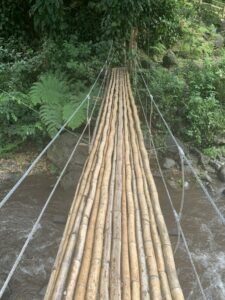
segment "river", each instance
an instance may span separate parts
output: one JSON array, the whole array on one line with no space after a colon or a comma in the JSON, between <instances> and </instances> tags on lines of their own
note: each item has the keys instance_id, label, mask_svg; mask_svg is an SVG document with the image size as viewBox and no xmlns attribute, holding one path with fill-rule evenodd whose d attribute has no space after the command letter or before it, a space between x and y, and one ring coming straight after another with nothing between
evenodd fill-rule
<instances>
[{"instance_id":1,"label":"river","mask_svg":"<svg viewBox=\"0 0 225 300\"><path fill-rule=\"evenodd\" d=\"M216 300L225 299L225 231L211 205L197 185L193 180L190 180L189 189L185 191L185 198L182 222L182 226L208 300ZM61 188L58 188L42 220L38 229L14 275L2 300L42 300L60 240L64 229L66 218L80 173L75 173L74 188L66 191ZM29 176L15 194L0 212L0 284L2 284L34 223L56 179L57 178L44 173ZM181 240L175 258L180 280L186 299L191 300L202 299L199 288L185 249L183 241ZM171 238L173 248L177 242L177 229L166 193L160 177L156 176L155 178L160 197L161 204ZM177 209L179 208L181 197L181 189L170 188L172 198ZM0 190L1 198L13 184L12 180L7 180L2 183ZM225 215L225 196L220 196L216 201L221 210Z\"/></svg>"}]
</instances>

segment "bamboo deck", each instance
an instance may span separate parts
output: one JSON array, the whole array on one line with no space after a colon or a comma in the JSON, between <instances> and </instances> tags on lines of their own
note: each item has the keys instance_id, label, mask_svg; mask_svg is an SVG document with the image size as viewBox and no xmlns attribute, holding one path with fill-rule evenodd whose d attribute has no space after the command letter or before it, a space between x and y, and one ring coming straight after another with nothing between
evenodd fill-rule
<instances>
[{"instance_id":1,"label":"bamboo deck","mask_svg":"<svg viewBox=\"0 0 225 300\"><path fill-rule=\"evenodd\" d=\"M128 74L125 69L119 68L111 71L108 82L99 119L94 136L91 152L86 162L71 208L63 236L45 296L45 300L54 299L74 299L78 300L85 299L135 299L158 299L184 299L177 275L171 244L164 219L161 211L156 188L149 164L147 152L145 148L136 106L133 98Z\"/></svg>"}]
</instances>

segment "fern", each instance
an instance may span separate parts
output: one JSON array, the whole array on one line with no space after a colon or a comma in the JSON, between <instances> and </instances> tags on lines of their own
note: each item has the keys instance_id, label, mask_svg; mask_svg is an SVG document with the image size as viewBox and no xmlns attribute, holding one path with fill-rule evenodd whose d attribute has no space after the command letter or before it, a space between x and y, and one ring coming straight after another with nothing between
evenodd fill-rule
<instances>
[{"instance_id":1,"label":"fern","mask_svg":"<svg viewBox=\"0 0 225 300\"><path fill-rule=\"evenodd\" d=\"M30 94L31 100L34 105L40 105L40 114L41 120L44 124L50 136L53 136L62 125L67 120L80 104L85 95L79 91L75 97L70 89L68 82L64 79L60 77L53 74L46 74L41 76L39 81L34 84L31 89ZM73 119L69 122L68 127L74 130L82 125L86 120L86 102L77 112Z\"/></svg>"},{"instance_id":2,"label":"fern","mask_svg":"<svg viewBox=\"0 0 225 300\"><path fill-rule=\"evenodd\" d=\"M69 99L71 95L69 88L66 81L60 78L53 74L45 74L40 77L40 80L32 85L30 93L31 97L31 100L34 105L38 104L49 103L63 103Z\"/></svg>"},{"instance_id":3,"label":"fern","mask_svg":"<svg viewBox=\"0 0 225 300\"><path fill-rule=\"evenodd\" d=\"M79 127L85 122L87 117L86 108L87 106L85 102L81 107L77 114L75 115L69 123L68 126L72 129L78 128ZM75 100L65 105L63 109L63 118L64 122L71 116L72 112L76 110L80 104L80 101ZM81 93L79 98L82 99L85 97Z\"/></svg>"},{"instance_id":4,"label":"fern","mask_svg":"<svg viewBox=\"0 0 225 300\"><path fill-rule=\"evenodd\" d=\"M54 104L45 104L41 106L40 113L41 119L42 121L45 125L49 134L51 136L55 135L57 131L60 127L63 122L62 121L62 106L56 103Z\"/></svg>"}]
</instances>

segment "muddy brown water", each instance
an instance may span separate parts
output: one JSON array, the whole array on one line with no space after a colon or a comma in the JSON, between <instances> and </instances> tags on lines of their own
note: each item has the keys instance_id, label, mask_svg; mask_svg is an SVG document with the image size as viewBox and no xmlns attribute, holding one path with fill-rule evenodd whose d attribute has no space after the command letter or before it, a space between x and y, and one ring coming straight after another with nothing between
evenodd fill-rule
<instances>
[{"instance_id":1,"label":"muddy brown water","mask_svg":"<svg viewBox=\"0 0 225 300\"><path fill-rule=\"evenodd\" d=\"M217 216L197 184L192 181L188 190L185 191L185 202L183 212L182 225L203 286L208 299L216 300L225 299L225 228L218 220ZM61 188L58 188L45 214L33 239L27 249L14 275L2 300L42 300L62 235L66 218L80 174L74 174L74 189L65 191ZM25 240L41 210L57 178L44 174L29 176L15 194L0 212L0 284L2 284L8 273ZM175 255L176 264L180 280L186 299L193 300L202 299L197 282L188 258L182 239ZM160 197L161 204L171 238L173 248L177 242L177 229L166 193L160 178L156 177L156 182ZM181 194L181 190L170 188L171 195L177 209L179 209ZM0 188L1 199L14 183L8 180L3 183ZM221 196L216 201L225 216L225 197Z\"/></svg>"}]
</instances>

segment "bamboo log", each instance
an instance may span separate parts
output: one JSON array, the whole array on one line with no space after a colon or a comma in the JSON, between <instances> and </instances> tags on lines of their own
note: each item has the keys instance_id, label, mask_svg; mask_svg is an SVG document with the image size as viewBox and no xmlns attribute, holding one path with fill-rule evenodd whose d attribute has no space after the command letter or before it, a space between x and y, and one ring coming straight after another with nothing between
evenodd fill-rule
<instances>
[{"instance_id":1,"label":"bamboo log","mask_svg":"<svg viewBox=\"0 0 225 300\"><path fill-rule=\"evenodd\" d=\"M79 273L81 261L82 261L82 270L80 272L80 276L83 276L82 281L85 282L85 278L84 277L88 276L89 265L90 263L90 259L92 251L92 247L94 239L94 231L99 204L100 198L100 187L102 183L104 167L105 166L104 161L101 167L97 188L95 199L92 211L86 206L82 222L79 229L79 237L77 241L77 246L73 261L71 265L70 274L67 284L66 292L67 291L65 299L69 300L73 299L76 284ZM89 219L90 214L91 216L89 226L87 229L88 222L87 224L85 219ZM82 299L82 290L77 297L78 298ZM84 282L81 286L81 290L84 285ZM84 228L82 232L82 223ZM88 228L87 237L86 236L86 232ZM83 260L82 260L83 252L84 254ZM85 245L85 250L83 249Z\"/></svg>"},{"instance_id":2,"label":"bamboo log","mask_svg":"<svg viewBox=\"0 0 225 300\"><path fill-rule=\"evenodd\" d=\"M127 206L126 187L125 166L123 166L123 185L122 206L122 256L122 298L123 300L127 300L131 299L131 281L130 272L129 255L128 234L128 225ZM125 152L124 154L124 159L125 157Z\"/></svg>"},{"instance_id":3,"label":"bamboo log","mask_svg":"<svg viewBox=\"0 0 225 300\"><path fill-rule=\"evenodd\" d=\"M102 132L107 126L107 119L109 119L110 113L110 107L106 104L103 115L103 121L105 118L105 124L102 122L100 127L94 144L93 149L86 164L84 172L82 178L83 179L80 183L74 197L77 201L73 201L72 207L71 207L63 237L58 253L53 271L50 280L45 297L45 299L49 299L53 297L52 294L52 287L56 286L56 280L59 274L59 270L61 270L61 266L69 240L72 230L73 225L76 218L77 213L81 200L83 194L86 186L89 181L91 168L92 168L92 163L100 143L102 136L101 137ZM114 84L114 72L112 72L111 78L106 99L107 101L110 94L112 88Z\"/></svg>"},{"instance_id":4,"label":"bamboo log","mask_svg":"<svg viewBox=\"0 0 225 300\"><path fill-rule=\"evenodd\" d=\"M147 181L150 188L151 198L155 216L161 239L162 243L165 265L166 263L166 271L168 275L169 282L172 295L173 299L177 300L184 299L183 293L181 289L177 275L173 254L171 245L168 233L164 219L162 213L159 202L157 190L155 184L150 168L149 164L148 155L144 143L143 137L140 126L140 122L138 116L137 109L135 105L133 95L132 95L130 83L128 79L128 74L127 77L128 89L130 97L133 112L133 116L137 132L139 145L140 145L140 150L142 155L145 172L147 177Z\"/></svg>"},{"instance_id":5,"label":"bamboo log","mask_svg":"<svg viewBox=\"0 0 225 300\"><path fill-rule=\"evenodd\" d=\"M125 163L126 185L126 192L128 212L128 240L130 259L130 263L131 285L131 291L132 299L140 299L140 283L139 266L137 246L136 236L135 219L135 215L134 202L132 190L132 172L130 162L130 146L129 142L128 123L127 112L126 114L127 107L126 98L124 104L125 109L124 118L125 128L124 132L125 154Z\"/></svg>"},{"instance_id":6,"label":"bamboo log","mask_svg":"<svg viewBox=\"0 0 225 300\"><path fill-rule=\"evenodd\" d=\"M136 227L137 237L138 247L140 266L141 287L141 299L150 299L149 282L148 277L148 273L146 261L146 257L142 232L141 215L138 198L137 186L136 177L135 179L134 165L133 161L131 162L132 168L132 182L134 198L135 208L136 220Z\"/></svg>"},{"instance_id":7,"label":"bamboo log","mask_svg":"<svg viewBox=\"0 0 225 300\"><path fill-rule=\"evenodd\" d=\"M90 267L92 253L92 249L94 241L94 231L95 227L94 225L96 222L97 217L97 213L98 211L96 210L89 225L89 230L88 235L86 239L85 251L84 255L83 264L80 273L80 279L77 285L77 289L75 294L74 299L84 299L88 277L88 274ZM103 175L105 164L105 159L101 170L102 172L102 178L98 187L96 195L95 202L99 203L100 199L100 194L103 177ZM75 289L75 282L74 278L71 278L70 283L72 291L73 290ZM90 214L90 211L85 213L85 215Z\"/></svg>"},{"instance_id":8,"label":"bamboo log","mask_svg":"<svg viewBox=\"0 0 225 300\"><path fill-rule=\"evenodd\" d=\"M127 107L129 117L130 129L130 143L132 144L134 164L135 166L135 172L137 184L137 188L140 206L141 212L142 227L143 233L144 243L146 255L147 265L150 278L149 277L151 295L153 299L162 299L161 287L159 277L154 248L153 245L150 219L144 190L144 182L142 174L142 170L139 159L139 151L136 136L132 114L129 101Z\"/></svg>"},{"instance_id":9,"label":"bamboo log","mask_svg":"<svg viewBox=\"0 0 225 300\"><path fill-rule=\"evenodd\" d=\"M93 200L97 186L97 181L99 176L103 155L104 150L107 146L108 128L109 121L106 117L106 125L103 130L102 137L100 134L99 139L101 138L101 142L97 153L98 157L93 173L93 177L91 183L91 189L89 194L89 186L87 186L85 178L84 177L82 182L84 187L84 193L80 192L77 197L77 212L74 224L71 231L70 236L71 234L64 256L60 269L57 280L56 288L53 294L53 299L61 299L64 292L64 287L68 274L70 266L73 253L77 238L77 234L81 220L83 210L86 202ZM110 110L109 108L108 113L110 117ZM91 159L95 159L92 156Z\"/></svg>"},{"instance_id":10,"label":"bamboo log","mask_svg":"<svg viewBox=\"0 0 225 300\"><path fill-rule=\"evenodd\" d=\"M91 300L97 298L101 265L103 249L104 233L105 218L107 210L108 198L109 194L108 187L111 173L112 159L113 150L114 146L114 142L113 138L115 134L116 130L117 113L118 105L118 97L114 97L114 105L112 109L112 123L111 130L109 134L109 143L105 159L106 159L107 163L106 167L104 171L103 180L101 190L101 200L100 207L98 213L97 221L95 231L95 239L93 249L93 253L91 266L89 274L89 281L88 279L86 298ZM117 82L116 87L118 86L118 77L116 78Z\"/></svg>"},{"instance_id":11,"label":"bamboo log","mask_svg":"<svg viewBox=\"0 0 225 300\"><path fill-rule=\"evenodd\" d=\"M90 145L90 149L92 149L95 142L96 136L99 131L100 121L102 121L104 118L104 111L106 107L106 104L104 100L108 98L107 97L110 87L110 80L112 76L112 73L110 77L109 70L107 70L103 80L103 90L104 88L103 95L103 99L101 103L101 104L97 118L96 123L94 129L93 135L92 136Z\"/></svg>"},{"instance_id":12,"label":"bamboo log","mask_svg":"<svg viewBox=\"0 0 225 300\"><path fill-rule=\"evenodd\" d=\"M72 299L77 279L84 248L86 237L88 226L87 220L88 220L94 203L98 202L98 198L100 197L101 181L101 179L96 180L93 176L92 180L95 184L93 185L85 207L84 210L83 216L83 220L79 228L80 232L79 240L77 242L77 246L76 251L74 255L74 260L71 268L69 281L67 289L67 295L66 299ZM101 167L102 172L101 177L102 178L104 171L105 163L104 158L105 154L103 154L102 159L103 157L101 164L103 164ZM104 148L104 152L106 153L107 148ZM97 193L95 188L97 185ZM105 143L107 145L109 141ZM96 169L98 169L98 166L96 166ZM87 244L87 248L88 246L90 244ZM97 217L97 212L96 215Z\"/></svg>"},{"instance_id":13,"label":"bamboo log","mask_svg":"<svg viewBox=\"0 0 225 300\"><path fill-rule=\"evenodd\" d=\"M112 165L112 170L111 181L109 191L110 193L108 207L106 219L107 220L104 235L104 249L102 265L100 284L100 299L104 300L108 300L109 298L109 284L110 286L109 277L110 269L111 251L111 247L112 225L112 221L113 207L115 190L115 186L116 164L116 150L115 148ZM117 133L115 137L115 142L117 142Z\"/></svg>"},{"instance_id":14,"label":"bamboo log","mask_svg":"<svg viewBox=\"0 0 225 300\"><path fill-rule=\"evenodd\" d=\"M165 271L165 267L163 255L162 250L161 240L160 239L154 215L151 201L150 196L150 192L148 188L146 176L144 170L143 163L140 151L139 152L139 159L142 171L142 174L144 182L144 191L149 211L151 228L153 245L155 250L156 260L158 270L162 289L163 299L171 300L172 298L171 293L169 287L167 275Z\"/></svg>"},{"instance_id":15,"label":"bamboo log","mask_svg":"<svg viewBox=\"0 0 225 300\"><path fill-rule=\"evenodd\" d=\"M144 183L145 193L147 201L149 211L151 228L152 228L152 236L153 244L155 251L157 265L160 279L161 283L163 299L168 300L172 300L172 297L171 292L169 286L167 274L166 275L164 260L162 250L162 246L157 227L155 219L151 202L149 195L149 191L148 189L146 177L144 177Z\"/></svg>"},{"instance_id":16,"label":"bamboo log","mask_svg":"<svg viewBox=\"0 0 225 300\"><path fill-rule=\"evenodd\" d=\"M126 101L126 107L125 111L127 111L129 126L130 130L129 135L129 144L131 144L131 155L133 155L134 166L134 170L136 178L137 186L137 191L140 205L142 226L144 243L147 264L149 276L151 294L153 299L162 299L161 292L160 284L157 266L155 258L154 248L153 248L151 235L150 220L146 201L144 193L144 188L142 174L138 156L138 149L135 137L134 123L132 118L131 111L129 104L128 90L126 89L127 94Z\"/></svg>"},{"instance_id":17,"label":"bamboo log","mask_svg":"<svg viewBox=\"0 0 225 300\"><path fill-rule=\"evenodd\" d=\"M123 170L122 172L123 164L123 105L122 101L123 101L122 87L124 83L123 80L124 79L121 75L121 70L118 77L119 81L118 86L118 105L119 105L117 126L118 139L116 147L117 151L116 171L117 177L116 175L115 188L115 196L113 210L113 222L112 245L111 263L110 270L110 299L114 299L117 300L121 299L121 265L120 267L121 261L121 215L122 193L122 188Z\"/></svg>"},{"instance_id":18,"label":"bamboo log","mask_svg":"<svg viewBox=\"0 0 225 300\"><path fill-rule=\"evenodd\" d=\"M89 192L86 196L86 201L81 201L81 204L79 213L77 216L75 224L73 229L74 237L70 239L71 243L71 247L68 247L69 251L68 252L68 256L71 257L75 244L77 241L77 234L80 227L84 231L80 235L80 243L78 240L78 249L75 255L74 263L72 263L72 269L70 273L69 286L68 284L69 291L69 295L68 299L69 299L74 288L74 284L77 278L80 265L80 261L87 231L87 219L90 214L91 209L94 202L99 178L99 175L104 157L104 153L108 146L108 126L105 126L102 135L101 143L98 152L98 157L96 165L93 174L91 187ZM111 104L113 95L112 91L109 95L109 101ZM83 222L80 226L81 217L84 213ZM111 122L109 117L108 124ZM60 283L62 280L60 277ZM78 259L75 257L78 256Z\"/></svg>"},{"instance_id":19,"label":"bamboo log","mask_svg":"<svg viewBox=\"0 0 225 300\"><path fill-rule=\"evenodd\" d=\"M126 184L126 168L125 164L126 160L125 149L125 142L124 140L123 157L123 181L122 202L122 263L122 298L123 300L127 300L131 299L131 277L130 273L129 254L128 231L128 216L127 205ZM123 108L125 111L125 92L124 87L125 81L122 87L123 104ZM123 135L124 135L126 125L124 115L123 116L124 120Z\"/></svg>"}]
</instances>

